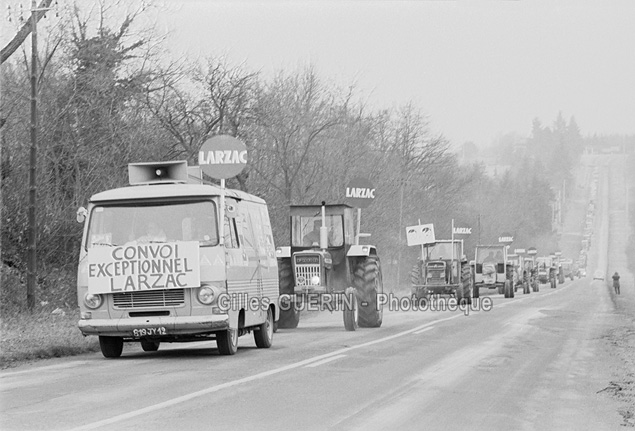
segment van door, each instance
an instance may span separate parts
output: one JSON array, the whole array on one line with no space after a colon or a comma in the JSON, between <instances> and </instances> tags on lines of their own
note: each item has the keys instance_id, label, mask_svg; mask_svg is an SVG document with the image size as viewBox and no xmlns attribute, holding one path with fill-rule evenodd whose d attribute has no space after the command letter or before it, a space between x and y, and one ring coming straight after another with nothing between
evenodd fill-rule
<instances>
[{"instance_id":1,"label":"van door","mask_svg":"<svg viewBox=\"0 0 635 431\"><path fill-rule=\"evenodd\" d=\"M239 251L238 262L234 265L228 266L228 290L230 294L235 293L239 300L237 310L244 309L244 326L253 326L264 322L259 306L262 295L261 288L260 264L257 251L257 243L253 228L251 202L239 201L237 207L237 215L234 219L238 235Z\"/></svg>"},{"instance_id":2,"label":"van door","mask_svg":"<svg viewBox=\"0 0 635 431\"><path fill-rule=\"evenodd\" d=\"M252 203L253 211L250 212L253 224L253 229L256 242L256 250L259 262L259 268L262 318L266 320L266 314L269 304L274 304L277 311L279 293L278 272L277 261L271 226L268 211L266 205L257 203ZM276 315L273 320L277 319Z\"/></svg>"}]
</instances>

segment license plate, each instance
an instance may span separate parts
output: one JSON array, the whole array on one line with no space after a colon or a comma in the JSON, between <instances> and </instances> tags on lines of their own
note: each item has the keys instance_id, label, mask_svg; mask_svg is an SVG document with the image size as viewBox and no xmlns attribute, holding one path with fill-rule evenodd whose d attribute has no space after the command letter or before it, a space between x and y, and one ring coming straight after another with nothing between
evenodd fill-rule
<instances>
[{"instance_id":1,"label":"license plate","mask_svg":"<svg viewBox=\"0 0 635 431\"><path fill-rule=\"evenodd\" d=\"M133 337L137 337L156 336L167 335L167 331L165 327L155 327L151 328L141 328L133 329L132 331Z\"/></svg>"}]
</instances>

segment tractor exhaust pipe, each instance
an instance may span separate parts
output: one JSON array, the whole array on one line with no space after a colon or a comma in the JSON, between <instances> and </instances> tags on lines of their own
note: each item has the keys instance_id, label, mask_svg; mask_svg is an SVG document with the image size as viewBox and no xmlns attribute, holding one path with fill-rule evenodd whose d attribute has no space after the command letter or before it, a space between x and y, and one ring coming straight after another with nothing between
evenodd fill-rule
<instances>
[{"instance_id":1,"label":"tractor exhaust pipe","mask_svg":"<svg viewBox=\"0 0 635 431\"><path fill-rule=\"evenodd\" d=\"M322 201L321 213L321 217L322 223L320 229L320 248L324 250L328 247L328 228L326 225L326 219L325 208L326 202Z\"/></svg>"}]
</instances>

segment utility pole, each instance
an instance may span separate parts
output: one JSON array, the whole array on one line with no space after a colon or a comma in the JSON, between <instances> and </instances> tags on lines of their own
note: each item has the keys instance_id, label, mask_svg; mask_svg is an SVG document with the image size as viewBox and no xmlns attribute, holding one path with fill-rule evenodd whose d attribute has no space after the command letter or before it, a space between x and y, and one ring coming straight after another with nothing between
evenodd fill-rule
<instances>
[{"instance_id":1,"label":"utility pole","mask_svg":"<svg viewBox=\"0 0 635 431\"><path fill-rule=\"evenodd\" d=\"M36 0L31 0L31 74L30 78L31 84L31 106L30 141L29 197L28 220L29 225L28 232L27 288L27 307L31 312L35 306L35 290L37 279L37 217L36 206L37 190L36 175L38 126L37 121L37 36L37 32L38 12L50 10L50 8L37 9Z\"/></svg>"}]
</instances>

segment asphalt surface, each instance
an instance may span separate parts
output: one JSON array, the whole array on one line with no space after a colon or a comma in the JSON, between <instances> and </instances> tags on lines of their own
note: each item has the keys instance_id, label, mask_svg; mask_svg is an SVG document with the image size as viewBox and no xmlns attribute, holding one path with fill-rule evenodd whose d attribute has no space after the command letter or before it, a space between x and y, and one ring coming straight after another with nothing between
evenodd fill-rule
<instances>
[{"instance_id":1,"label":"asphalt surface","mask_svg":"<svg viewBox=\"0 0 635 431\"><path fill-rule=\"evenodd\" d=\"M124 430L293 429L384 430L389 429L464 430L521 430L548 429L603 430L620 429L623 419L617 412L617 401L602 392L614 377L614 369L606 365L614 361L603 336L621 322L615 312L615 301L605 280L592 280L592 268L608 266L610 201L608 168L603 170L596 229L589 257L589 277L559 284L555 290L541 284L540 291L525 295L518 291L512 300L488 291L481 296L483 301L491 300L491 310L445 311L385 310L382 328L345 332L341 313L305 313L297 329L277 331L271 349L257 349L250 334L240 338L238 354L230 357L219 356L214 343L162 345L158 352L144 353L138 345L125 345L123 357L110 361L97 354L48 361L0 373L0 426L2 430L111 429Z\"/></svg>"}]
</instances>

